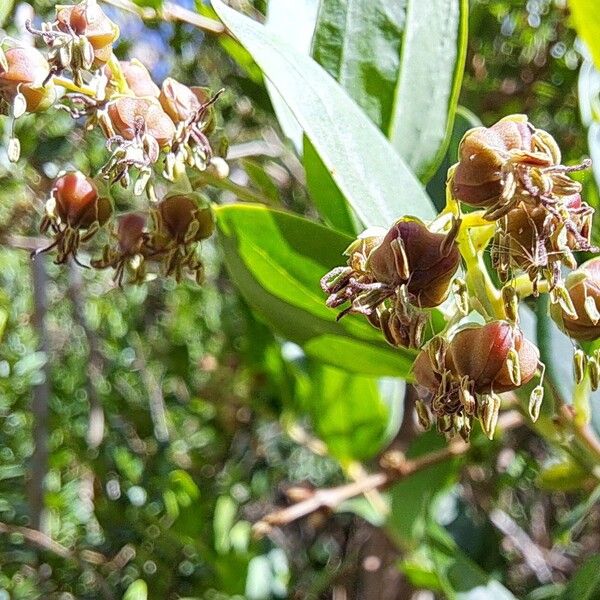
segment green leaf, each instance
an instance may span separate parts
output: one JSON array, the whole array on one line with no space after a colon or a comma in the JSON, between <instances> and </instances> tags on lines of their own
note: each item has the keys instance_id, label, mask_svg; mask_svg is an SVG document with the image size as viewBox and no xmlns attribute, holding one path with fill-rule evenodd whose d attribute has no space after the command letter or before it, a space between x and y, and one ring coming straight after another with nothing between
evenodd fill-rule
<instances>
[{"instance_id":1,"label":"green leaf","mask_svg":"<svg viewBox=\"0 0 600 600\"><path fill-rule=\"evenodd\" d=\"M289 46L284 39L268 31L264 27L223 4L222 0L212 0L213 6L225 24L248 50L289 106L346 199L366 226L389 226L405 213L426 219L434 216L433 206L423 187L397 154L383 135L344 91L316 62Z\"/></svg>"},{"instance_id":2,"label":"green leaf","mask_svg":"<svg viewBox=\"0 0 600 600\"><path fill-rule=\"evenodd\" d=\"M14 5L14 0L4 0L0 6L0 27L5 25L6 20L12 12Z\"/></svg>"},{"instance_id":3,"label":"green leaf","mask_svg":"<svg viewBox=\"0 0 600 600\"><path fill-rule=\"evenodd\" d=\"M304 54L309 55L320 0L272 0L268 2L265 24L266 29L285 36L287 42L298 51ZM284 100L271 83L267 81L267 89L278 121L284 133L293 143L298 154L302 154L303 138L303 132L298 122Z\"/></svg>"},{"instance_id":4,"label":"green leaf","mask_svg":"<svg viewBox=\"0 0 600 600\"><path fill-rule=\"evenodd\" d=\"M297 397L301 411L309 414L317 436L327 445L330 453L341 461L364 460L371 458L389 441L388 426L391 412L383 396L383 391L376 378L358 375L332 367L317 364L311 366L307 372L298 376ZM404 385L399 385L387 399L397 404L402 404Z\"/></svg>"},{"instance_id":5,"label":"green leaf","mask_svg":"<svg viewBox=\"0 0 600 600\"><path fill-rule=\"evenodd\" d=\"M415 354L409 350L392 348L383 341L381 333L358 316L350 315L336 322L336 311L327 308L319 284L320 278L334 267L344 263L342 253L352 240L350 237L294 215L270 209L260 205L245 204L216 207L219 238L231 278L247 301L268 325L290 340L300 344L308 355L329 364L354 372L379 376L389 375L407 377Z\"/></svg>"},{"instance_id":6,"label":"green leaf","mask_svg":"<svg viewBox=\"0 0 600 600\"><path fill-rule=\"evenodd\" d=\"M588 47L594 61L596 68L600 69L600 12L598 8L597 0L569 0L569 4L571 11L574 25L578 34L584 41Z\"/></svg>"},{"instance_id":7,"label":"green leaf","mask_svg":"<svg viewBox=\"0 0 600 600\"><path fill-rule=\"evenodd\" d=\"M303 162L306 174L306 183L309 194L315 206L326 223L338 230L354 237L358 231L357 220L342 194L309 139L304 136L304 143Z\"/></svg>"},{"instance_id":8,"label":"green leaf","mask_svg":"<svg viewBox=\"0 0 600 600\"><path fill-rule=\"evenodd\" d=\"M396 91L396 101L389 130L389 137L397 151L423 180L427 180L434 172L445 153L447 142L451 133L463 75L466 53L468 18L468 0L409 0L407 12L400 75Z\"/></svg>"},{"instance_id":9,"label":"green leaf","mask_svg":"<svg viewBox=\"0 0 600 600\"><path fill-rule=\"evenodd\" d=\"M350 95L363 109L372 121L384 132L388 131L391 122L400 71L402 40L405 29L407 6L410 2L390 2L386 0L322 0L313 41L312 57L348 91Z\"/></svg>"},{"instance_id":10,"label":"green leaf","mask_svg":"<svg viewBox=\"0 0 600 600\"><path fill-rule=\"evenodd\" d=\"M560 600L595 600L600 597L600 555L594 555L589 558L579 569L572 578L564 591L560 597Z\"/></svg>"},{"instance_id":11,"label":"green leaf","mask_svg":"<svg viewBox=\"0 0 600 600\"><path fill-rule=\"evenodd\" d=\"M147 600L148 596L148 590L146 582L143 580L139 579L132 582L128 587L123 597L123 600Z\"/></svg>"},{"instance_id":12,"label":"green leaf","mask_svg":"<svg viewBox=\"0 0 600 600\"><path fill-rule=\"evenodd\" d=\"M556 462L546 466L541 470L536 480L537 486L545 490L572 491L582 488L584 484L590 477L586 471L569 457L565 455L560 462Z\"/></svg>"},{"instance_id":13,"label":"green leaf","mask_svg":"<svg viewBox=\"0 0 600 600\"><path fill-rule=\"evenodd\" d=\"M392 507L387 526L391 536L397 539L403 547L414 547L424 534L430 504L435 496L457 480L460 460L455 458L440 463L419 471L395 484L391 491ZM446 446L446 441L436 432L430 431L414 439L406 455L411 458L433 451L440 450Z\"/></svg>"},{"instance_id":14,"label":"green leaf","mask_svg":"<svg viewBox=\"0 0 600 600\"><path fill-rule=\"evenodd\" d=\"M443 581L443 587L447 596L456 600L481 600L485 599L504 600L516 600L515 596L498 581L491 577L465 555L444 529L434 524L429 525L427 535L427 543L436 572Z\"/></svg>"},{"instance_id":15,"label":"green leaf","mask_svg":"<svg viewBox=\"0 0 600 600\"><path fill-rule=\"evenodd\" d=\"M468 9L466 0L444 0L392 2L385 0L322 0L313 45L313 56L350 94L379 128L388 136L405 160L423 180L430 176L443 156L447 139L451 131L464 68Z\"/></svg>"}]
</instances>

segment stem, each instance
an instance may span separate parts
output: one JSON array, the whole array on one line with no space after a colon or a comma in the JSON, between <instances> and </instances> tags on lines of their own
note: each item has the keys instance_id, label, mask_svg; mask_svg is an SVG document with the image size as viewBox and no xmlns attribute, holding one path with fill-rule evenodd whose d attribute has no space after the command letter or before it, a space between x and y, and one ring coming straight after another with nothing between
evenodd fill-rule
<instances>
[{"instance_id":1,"label":"stem","mask_svg":"<svg viewBox=\"0 0 600 600\"><path fill-rule=\"evenodd\" d=\"M142 7L138 6L129 0L101 0L104 2L115 7L138 16L143 20L152 20L175 21L186 23L210 33L219 34L223 34L226 30L223 24L218 21L203 16L170 2L165 2L160 10L154 9L150 7Z\"/></svg>"},{"instance_id":2,"label":"stem","mask_svg":"<svg viewBox=\"0 0 600 600\"><path fill-rule=\"evenodd\" d=\"M193 178L192 185L194 189L208 185L234 193L238 198L245 201L264 204L268 204L265 198L261 195L249 189L234 183L228 179L221 179L216 176L204 171Z\"/></svg>"},{"instance_id":3,"label":"stem","mask_svg":"<svg viewBox=\"0 0 600 600\"><path fill-rule=\"evenodd\" d=\"M69 79L64 77L56 76L52 76L52 82L56 85L62 87L67 90L71 92L82 94L89 97L94 98L96 97L96 91L90 87L84 86L79 86Z\"/></svg>"},{"instance_id":4,"label":"stem","mask_svg":"<svg viewBox=\"0 0 600 600\"><path fill-rule=\"evenodd\" d=\"M476 300L484 315L489 318L506 319L503 301L500 293L496 288L491 280L483 259L483 252L494 234L495 224L491 224L470 226L470 221L474 222L475 218L471 219L465 218L461 225L457 240L458 245L465 264L465 281L471 298Z\"/></svg>"},{"instance_id":5,"label":"stem","mask_svg":"<svg viewBox=\"0 0 600 600\"><path fill-rule=\"evenodd\" d=\"M305 490L297 496L302 498L296 504L269 514L255 524L254 531L257 536L262 536L269 533L273 527L285 525L322 509L334 510L344 502L354 497L377 490L382 490L399 481L405 479L418 472L457 456L463 455L469 450L470 446L460 438L455 438L444 448L429 453L414 459L407 459L401 452L391 451L382 458L383 471L363 476L359 480L337 487L321 489L315 491ZM516 411L508 411L500 416L498 423L498 428L505 430L516 428L523 424L522 416Z\"/></svg>"}]
</instances>

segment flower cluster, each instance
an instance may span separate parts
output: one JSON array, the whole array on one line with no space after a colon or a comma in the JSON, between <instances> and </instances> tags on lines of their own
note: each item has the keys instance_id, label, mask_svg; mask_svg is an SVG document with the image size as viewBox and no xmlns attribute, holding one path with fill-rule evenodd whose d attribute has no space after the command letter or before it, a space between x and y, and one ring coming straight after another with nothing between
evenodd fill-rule
<instances>
[{"instance_id":1,"label":"flower cluster","mask_svg":"<svg viewBox=\"0 0 600 600\"><path fill-rule=\"evenodd\" d=\"M525 338L519 326L519 300L528 295L550 294L553 317L566 334L580 341L600 338L600 259L593 259L576 270L575 251L597 251L590 242L593 209L581 199L581 186L570 174L589 166L589 160L575 166L562 166L560 149L550 134L533 126L524 115L510 115L489 128L477 127L466 133L459 147L459 162L448 170L447 208L430 224L406 216L385 232L366 232L347 249L348 264L334 269L321 280L330 308L343 308L338 318L350 313L365 315L392 346L420 349L411 372L420 398L416 409L422 426L428 427L434 418L440 432L469 439L474 419L478 419L485 434L492 438L501 402L499 394L520 390L539 372L541 382L529 390L529 412L533 420L538 418L543 397L543 368L536 345ZM578 381L588 373L595 388L600 380L600 352L588 358L580 351L576 356ZM499 290L494 284L483 253L490 252L491 264L503 286ZM436 327L432 318L434 308L445 317L445 324ZM453 289L455 304L444 303ZM563 268L575 269L563 280ZM431 330L429 341L422 333Z\"/></svg>"},{"instance_id":2,"label":"flower cluster","mask_svg":"<svg viewBox=\"0 0 600 600\"><path fill-rule=\"evenodd\" d=\"M217 130L214 105L221 92L214 94L204 88L187 86L169 77L158 86L139 60L119 61L112 52L120 30L102 10L96 0L84 0L74 5L57 5L54 19L37 27L27 22L27 28L47 48L46 53L5 40L0 49L0 104L4 113L16 119L27 113L44 111L54 107L67 110L75 119L85 119L84 130L98 128L104 135L109 156L95 179L76 171L63 174L53 183L40 229L53 237L52 243L41 251L56 250L56 262L62 263L72 258L79 263L78 250L114 217L111 186L116 183L132 190L133 211L116 217L112 241L104 247L102 257L91 261L94 268L115 268L115 280L121 285L127 273L131 282L145 281L148 264L155 263L164 273L179 279L187 270L200 282L203 276L203 266L196 252L197 243L211 235L214 229L213 217L206 197L194 190L188 177L188 170L203 171L209 169L217 177L227 177L228 169L224 159L214 155L209 137ZM9 158L14 161L19 159L20 145L13 133L9 147Z\"/></svg>"}]
</instances>

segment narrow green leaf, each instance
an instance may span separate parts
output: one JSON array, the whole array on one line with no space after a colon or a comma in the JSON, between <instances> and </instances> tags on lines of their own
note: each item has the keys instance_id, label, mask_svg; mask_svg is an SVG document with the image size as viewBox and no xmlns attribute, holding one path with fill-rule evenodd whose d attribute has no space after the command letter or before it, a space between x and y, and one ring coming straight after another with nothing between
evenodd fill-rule
<instances>
[{"instance_id":1,"label":"narrow green leaf","mask_svg":"<svg viewBox=\"0 0 600 600\"><path fill-rule=\"evenodd\" d=\"M272 0L268 2L265 24L266 29L285 36L287 42L298 51L304 54L309 55L320 0ZM303 140L303 132L298 122L284 100L271 83L267 81L267 88L276 115L283 132L293 143L299 156L302 152Z\"/></svg>"},{"instance_id":2,"label":"narrow green leaf","mask_svg":"<svg viewBox=\"0 0 600 600\"><path fill-rule=\"evenodd\" d=\"M327 363L354 372L380 376L389 375L407 377L415 354L410 351L392 348L383 341L380 332L367 323L365 319L350 315L336 322L336 311L327 308L319 284L320 278L331 269L343 262L342 253L353 238L294 215L269 209L259 205L244 204L216 207L220 241L231 278L247 301L268 324L286 338L303 346L306 353Z\"/></svg>"},{"instance_id":3,"label":"narrow green leaf","mask_svg":"<svg viewBox=\"0 0 600 600\"><path fill-rule=\"evenodd\" d=\"M306 174L306 183L309 194L315 206L326 223L335 228L354 237L358 230L357 221L346 201L309 139L304 136L304 143L303 162Z\"/></svg>"},{"instance_id":4,"label":"narrow green leaf","mask_svg":"<svg viewBox=\"0 0 600 600\"><path fill-rule=\"evenodd\" d=\"M386 0L322 0L313 41L312 55L348 92L364 110L373 122L383 131L387 131L392 120L395 92L399 77L402 41L405 27L407 2L390 2Z\"/></svg>"},{"instance_id":5,"label":"narrow green leaf","mask_svg":"<svg viewBox=\"0 0 600 600\"><path fill-rule=\"evenodd\" d=\"M600 69L600 13L597 0L569 0L569 4L571 11L574 25L579 35L587 45L597 69Z\"/></svg>"},{"instance_id":6,"label":"narrow green leaf","mask_svg":"<svg viewBox=\"0 0 600 600\"><path fill-rule=\"evenodd\" d=\"M14 5L14 0L4 0L0 5L0 27L4 26L8 17L12 12Z\"/></svg>"},{"instance_id":7,"label":"narrow green leaf","mask_svg":"<svg viewBox=\"0 0 600 600\"><path fill-rule=\"evenodd\" d=\"M400 71L392 120L389 130L389 137L394 146L422 180L427 180L433 173L444 155L452 128L464 69L466 53L468 18L468 0L432 0L428 2L409 0L407 11Z\"/></svg>"},{"instance_id":8,"label":"narrow green leaf","mask_svg":"<svg viewBox=\"0 0 600 600\"><path fill-rule=\"evenodd\" d=\"M365 226L388 226L407 213L426 219L434 215L433 207L423 187L390 145L383 135L344 91L315 61L290 47L283 38L267 31L264 27L223 4L222 0L212 0L213 6L225 24L244 45L285 100L342 192Z\"/></svg>"},{"instance_id":9,"label":"narrow green leaf","mask_svg":"<svg viewBox=\"0 0 600 600\"><path fill-rule=\"evenodd\" d=\"M371 458L382 448L389 439L387 433L391 411L376 378L354 374L340 369L320 364L312 364L308 371L298 375L297 398L302 412L309 415L316 433L327 445L330 453L341 461L364 460ZM403 403L403 385L392 391L392 400L397 403Z\"/></svg>"},{"instance_id":10,"label":"narrow green leaf","mask_svg":"<svg viewBox=\"0 0 600 600\"><path fill-rule=\"evenodd\" d=\"M575 574L560 597L560 600L597 600L600 596L600 555L594 555L589 558L579 569Z\"/></svg>"}]
</instances>

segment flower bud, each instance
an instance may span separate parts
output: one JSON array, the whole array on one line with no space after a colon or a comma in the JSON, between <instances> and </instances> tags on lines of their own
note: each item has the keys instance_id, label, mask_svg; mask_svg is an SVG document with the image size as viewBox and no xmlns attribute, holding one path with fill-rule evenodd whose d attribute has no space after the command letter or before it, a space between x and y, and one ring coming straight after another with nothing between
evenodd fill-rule
<instances>
[{"instance_id":1,"label":"flower bud","mask_svg":"<svg viewBox=\"0 0 600 600\"><path fill-rule=\"evenodd\" d=\"M175 126L171 120L156 101L145 98L122 97L109 104L108 115L115 132L126 140L133 140L145 133L154 138L161 148L169 145L175 134Z\"/></svg>"},{"instance_id":2,"label":"flower bud","mask_svg":"<svg viewBox=\"0 0 600 600\"><path fill-rule=\"evenodd\" d=\"M159 98L160 90L153 80L147 68L139 61L135 59L131 61L121 61L119 64L124 77L130 89L136 97L140 98L144 97Z\"/></svg>"},{"instance_id":3,"label":"flower bud","mask_svg":"<svg viewBox=\"0 0 600 600\"><path fill-rule=\"evenodd\" d=\"M577 269L569 274L565 281L564 288L570 299L573 311L568 311L558 303L551 305L550 313L553 319L566 334L579 341L590 341L600 337L600 257L596 257L584 263Z\"/></svg>"},{"instance_id":4,"label":"flower bud","mask_svg":"<svg viewBox=\"0 0 600 600\"><path fill-rule=\"evenodd\" d=\"M113 211L108 199L99 197L96 186L92 180L78 171L64 174L56 180L53 189L53 195L56 203L55 208L56 213L62 222L75 229L88 229L94 222L102 225L107 221Z\"/></svg>"},{"instance_id":5,"label":"flower bud","mask_svg":"<svg viewBox=\"0 0 600 600\"><path fill-rule=\"evenodd\" d=\"M28 112L35 112L45 110L54 102L56 95L54 85L50 82L44 86L44 82L50 73L49 63L39 51L32 47L15 47L4 51L4 67L0 62L0 95L11 104L20 92L25 101L25 107Z\"/></svg>"},{"instance_id":6,"label":"flower bud","mask_svg":"<svg viewBox=\"0 0 600 600\"><path fill-rule=\"evenodd\" d=\"M193 192L184 194L176 192L168 195L158 206L158 210L163 228L168 234L170 238L180 243L187 243L204 240L210 237L214 231L215 227L214 217L211 209L204 197L200 194Z\"/></svg>"},{"instance_id":7,"label":"flower bud","mask_svg":"<svg viewBox=\"0 0 600 600\"><path fill-rule=\"evenodd\" d=\"M132 256L138 253L142 252L142 248L144 241L144 237L146 225L146 216L138 213L130 213L121 216L118 221L117 234L118 243L121 254Z\"/></svg>"}]
</instances>

